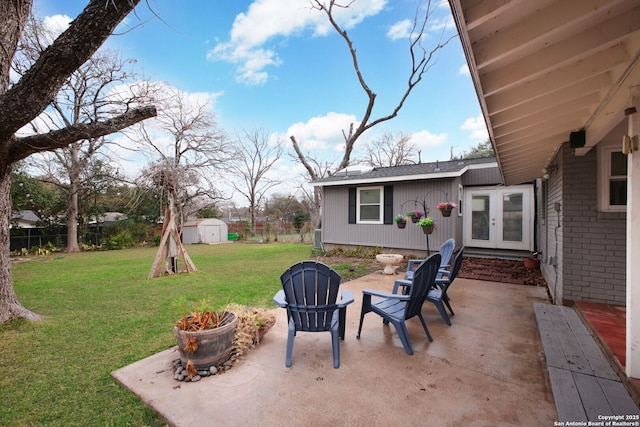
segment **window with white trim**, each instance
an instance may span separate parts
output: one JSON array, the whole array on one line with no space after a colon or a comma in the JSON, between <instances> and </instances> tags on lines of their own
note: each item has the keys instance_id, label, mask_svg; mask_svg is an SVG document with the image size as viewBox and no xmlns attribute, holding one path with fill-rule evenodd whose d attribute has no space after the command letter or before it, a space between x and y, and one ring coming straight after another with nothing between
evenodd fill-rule
<instances>
[{"instance_id":1,"label":"window with white trim","mask_svg":"<svg viewBox=\"0 0 640 427\"><path fill-rule=\"evenodd\" d=\"M607 212L622 212L626 211L627 199L627 156L621 152L621 146L618 140L619 143L599 144L598 149L598 164L599 186L598 196L600 210Z\"/></svg>"},{"instance_id":2,"label":"window with white trim","mask_svg":"<svg viewBox=\"0 0 640 427\"><path fill-rule=\"evenodd\" d=\"M383 217L384 195L383 186L377 187L362 187L357 189L356 217L359 224L383 224Z\"/></svg>"}]
</instances>

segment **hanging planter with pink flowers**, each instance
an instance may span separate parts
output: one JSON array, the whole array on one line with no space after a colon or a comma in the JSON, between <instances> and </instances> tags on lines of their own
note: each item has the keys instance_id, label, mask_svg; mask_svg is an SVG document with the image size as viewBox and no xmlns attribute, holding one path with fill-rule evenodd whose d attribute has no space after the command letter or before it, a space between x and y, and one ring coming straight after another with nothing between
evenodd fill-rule
<instances>
[{"instance_id":1,"label":"hanging planter with pink flowers","mask_svg":"<svg viewBox=\"0 0 640 427\"><path fill-rule=\"evenodd\" d=\"M454 202L442 202L442 203L437 204L436 209L440 210L441 214L445 217L449 217L451 214L453 209L458 207L458 205Z\"/></svg>"}]
</instances>

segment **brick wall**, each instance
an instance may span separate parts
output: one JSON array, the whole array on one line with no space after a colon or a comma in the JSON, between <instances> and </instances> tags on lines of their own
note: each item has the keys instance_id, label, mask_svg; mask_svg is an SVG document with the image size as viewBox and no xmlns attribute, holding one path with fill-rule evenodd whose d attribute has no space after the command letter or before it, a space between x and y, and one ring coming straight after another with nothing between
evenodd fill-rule
<instances>
[{"instance_id":1,"label":"brick wall","mask_svg":"<svg viewBox=\"0 0 640 427\"><path fill-rule=\"evenodd\" d=\"M562 199L561 226L562 250L559 256L562 282L561 295L563 300L580 300L624 305L626 301L626 281L625 277L626 261L626 215L621 213L597 212L597 153L595 149L584 156L575 156L566 143L559 154L562 160L560 172L562 181L561 188Z\"/></svg>"}]
</instances>

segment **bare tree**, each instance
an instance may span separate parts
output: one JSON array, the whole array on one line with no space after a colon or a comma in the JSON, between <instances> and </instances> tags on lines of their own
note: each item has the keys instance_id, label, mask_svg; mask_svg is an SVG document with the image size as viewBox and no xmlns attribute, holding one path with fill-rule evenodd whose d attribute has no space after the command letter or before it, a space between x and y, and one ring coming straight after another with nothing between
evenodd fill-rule
<instances>
[{"instance_id":1,"label":"bare tree","mask_svg":"<svg viewBox=\"0 0 640 427\"><path fill-rule=\"evenodd\" d=\"M413 156L414 145L410 143L411 135L402 133L396 137L391 133L385 132L382 136L366 145L365 148L365 157L362 163L374 167L390 167L416 163Z\"/></svg>"},{"instance_id":2,"label":"bare tree","mask_svg":"<svg viewBox=\"0 0 640 427\"><path fill-rule=\"evenodd\" d=\"M46 109L73 72L92 56L140 0L91 0L84 10L56 40L41 54L37 60L11 88L10 77L11 64L32 5L32 0L0 0L0 323L16 318L41 319L41 316L27 309L20 304L14 292L11 271L9 243L9 224L11 212L11 174L14 164L34 153L58 149L81 140L96 138L116 132L157 114L154 106L129 106L97 122L72 124L64 128L26 136L17 136L17 132L40 115Z\"/></svg>"},{"instance_id":3,"label":"bare tree","mask_svg":"<svg viewBox=\"0 0 640 427\"><path fill-rule=\"evenodd\" d=\"M158 106L158 115L155 119L141 124L134 131L131 138L143 144L143 148L153 160L152 163L162 165L163 175L180 178L172 182L164 181L175 190L176 201L181 212L179 220L181 223L183 214L187 216L195 214L200 207L193 202L199 198L205 198L215 201L223 198L220 190L215 186L220 167L226 164L233 158L234 150L224 131L217 126L209 98L189 94L166 84L158 84L152 90L155 94L155 101ZM167 168L175 170L167 174ZM182 211L188 208L187 213Z\"/></svg>"},{"instance_id":4,"label":"bare tree","mask_svg":"<svg viewBox=\"0 0 640 427\"><path fill-rule=\"evenodd\" d=\"M178 256L184 259L186 271L195 271L196 269L181 243L179 236L184 218L184 208L191 205L194 215L200 207L193 204L198 197L221 198L220 194L213 184L219 166L231 160L233 151L224 132L218 128L212 113L209 100L190 96L186 93L166 85L160 85L154 89L159 110L158 117L154 120L141 124L134 133L134 138L143 144L157 160L143 174L143 178L163 188L167 203L163 224L164 230L161 245L151 270L149 277L156 277L166 272L175 272L176 268L172 261ZM166 262L164 267L160 262L163 258Z\"/></svg>"},{"instance_id":5,"label":"bare tree","mask_svg":"<svg viewBox=\"0 0 640 427\"><path fill-rule=\"evenodd\" d=\"M296 156L294 159L301 162L307 171L309 177L314 180L330 176L335 169L334 165L328 161L321 161L303 154L294 136L291 139ZM314 187L311 190L303 185L299 187L304 201L308 208L312 220L316 228L321 228L323 192L321 187Z\"/></svg>"},{"instance_id":6,"label":"bare tree","mask_svg":"<svg viewBox=\"0 0 640 427\"><path fill-rule=\"evenodd\" d=\"M123 60L117 52L105 49L97 52L74 72L65 83L47 108L30 126L35 133L43 133L81 123L97 122L130 105L149 101L146 91L148 84L144 81L137 81L137 76L130 67L134 60ZM82 211L86 209L79 202L97 169L89 167L94 162L108 163L103 148L110 142L104 137L82 140L51 152L43 152L31 157L29 163L40 171L41 179L56 186L62 193L67 195L66 219L67 225L67 246L64 252L79 252L79 228L84 226ZM21 76L29 69L42 53L56 38L54 30L45 26L42 21L31 15L28 20L12 65L17 75Z\"/></svg>"},{"instance_id":7,"label":"bare tree","mask_svg":"<svg viewBox=\"0 0 640 427\"><path fill-rule=\"evenodd\" d=\"M409 51L411 66L408 71L407 86L404 92L400 94L399 99L394 108L387 114L376 117L372 116L376 100L376 94L366 82L360 67L358 56L353 42L345 29L340 26L335 18L336 10L347 8L357 0L347 0L343 3L337 0L310 0L311 7L325 14L332 27L342 38L347 45L358 82L367 99L362 118L358 123L352 123L347 130L343 129L345 148L342 159L334 170L339 170L348 166L355 143L364 132L379 124L390 120L396 117L412 91L422 80L425 74L433 64L434 56L453 39L455 35L442 39L433 47L429 50L423 45L424 35L428 21L436 6L429 0L423 5L417 5L409 40ZM312 161L302 153L294 134L290 138L299 161L303 164L312 181L322 177ZM322 205L322 194L320 188L316 187L313 197L314 204ZM319 223L314 219L317 228Z\"/></svg>"},{"instance_id":8,"label":"bare tree","mask_svg":"<svg viewBox=\"0 0 640 427\"><path fill-rule=\"evenodd\" d=\"M137 75L127 67L133 60L123 61L115 51L99 51L77 70L73 73L38 121L31 124L36 132L48 131L80 123L89 123L101 120L115 110L122 109L127 105L148 101L146 93L147 82L133 81ZM81 140L52 152L33 157L32 163L44 173L45 179L58 187L68 195L67 210L67 243L66 252L79 252L78 239L78 228L81 210L79 203L80 196L86 185L92 178L88 166L95 157L108 163L103 149L109 141L104 137ZM25 51L42 51L46 47L39 45L27 45ZM44 32L42 25L34 23L32 33ZM43 40L43 37L32 37L33 43Z\"/></svg>"},{"instance_id":9,"label":"bare tree","mask_svg":"<svg viewBox=\"0 0 640 427\"><path fill-rule=\"evenodd\" d=\"M279 159L282 153L282 144L279 140L274 143L270 142L268 133L263 128L250 131L244 130L236 136L235 141L236 149L235 160L229 164L229 171L240 179L240 181L231 180L231 186L247 200L249 208L252 227L255 234L256 218L260 208L264 201L268 190L281 183L280 180L269 178L267 174Z\"/></svg>"}]
</instances>

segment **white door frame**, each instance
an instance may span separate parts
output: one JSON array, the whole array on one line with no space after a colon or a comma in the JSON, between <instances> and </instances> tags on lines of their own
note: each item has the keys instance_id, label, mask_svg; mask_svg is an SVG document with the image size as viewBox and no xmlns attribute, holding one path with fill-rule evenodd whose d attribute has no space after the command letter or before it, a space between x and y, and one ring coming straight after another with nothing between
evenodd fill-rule
<instances>
[{"instance_id":1,"label":"white door frame","mask_svg":"<svg viewBox=\"0 0 640 427\"><path fill-rule=\"evenodd\" d=\"M532 185L515 185L517 186L482 187L465 188L464 195L465 208L463 212L463 241L465 246L498 249L507 249L532 251L534 242L534 191ZM504 222L503 201L504 195L516 192L522 192L522 241L504 240L503 226ZM482 238L473 235L473 197L480 195L485 196L489 202L487 224L487 234L483 234Z\"/></svg>"}]
</instances>

